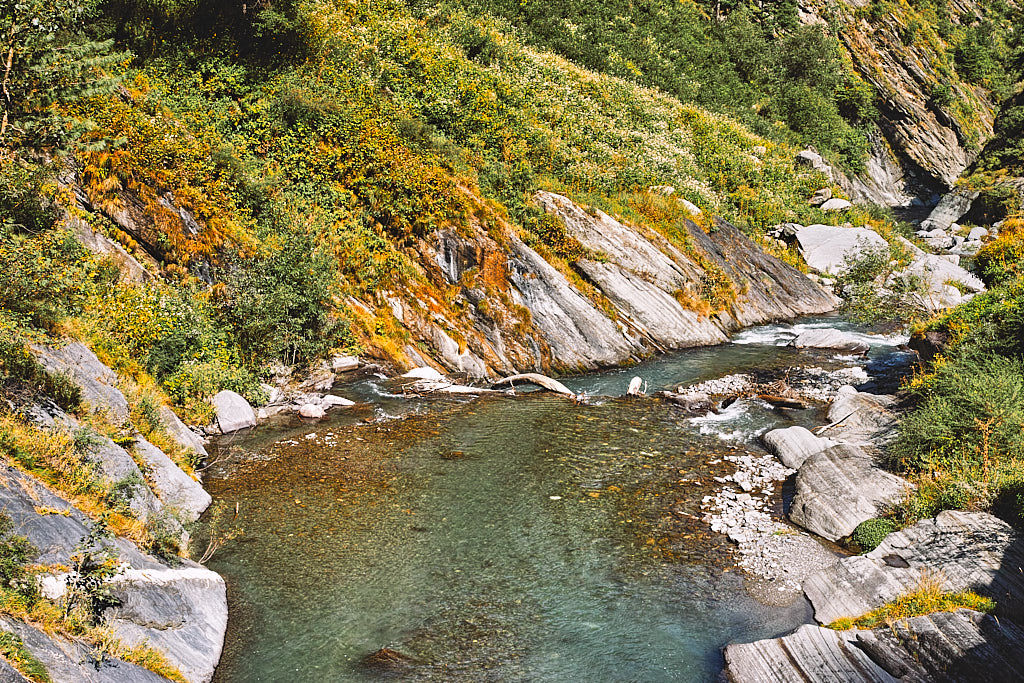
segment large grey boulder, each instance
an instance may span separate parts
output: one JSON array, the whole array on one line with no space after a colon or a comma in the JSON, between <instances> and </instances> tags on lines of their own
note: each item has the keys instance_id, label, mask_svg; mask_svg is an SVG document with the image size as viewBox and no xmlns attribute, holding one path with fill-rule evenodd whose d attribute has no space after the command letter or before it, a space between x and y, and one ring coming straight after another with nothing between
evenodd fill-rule
<instances>
[{"instance_id":1,"label":"large grey boulder","mask_svg":"<svg viewBox=\"0 0 1024 683\"><path fill-rule=\"evenodd\" d=\"M790 519L797 524L831 541L836 541L851 534L861 522L878 516L890 505L900 499L909 485L907 481L875 466L872 457L858 447L841 444L809 456L796 475L796 491L790 512Z\"/></svg>"},{"instance_id":2,"label":"large grey boulder","mask_svg":"<svg viewBox=\"0 0 1024 683\"><path fill-rule=\"evenodd\" d=\"M868 447L873 447L888 441L894 434L896 416L891 409L896 400L893 396L858 392L853 386L844 386L839 388L826 415L832 424L819 433L823 436L847 443Z\"/></svg>"},{"instance_id":3,"label":"large grey boulder","mask_svg":"<svg viewBox=\"0 0 1024 683\"><path fill-rule=\"evenodd\" d=\"M833 440L816 436L809 430L801 426L790 427L772 430L763 435L762 439L768 450L774 454L783 464L792 469L798 469L809 457L835 445Z\"/></svg>"},{"instance_id":4,"label":"large grey boulder","mask_svg":"<svg viewBox=\"0 0 1024 683\"><path fill-rule=\"evenodd\" d=\"M797 337L790 342L791 346L798 348L811 348L836 350L859 354L867 353L870 349L870 344L850 334L834 328L812 328L800 332Z\"/></svg>"},{"instance_id":5,"label":"large grey boulder","mask_svg":"<svg viewBox=\"0 0 1024 683\"><path fill-rule=\"evenodd\" d=\"M212 498L203 488L201 484L183 471L161 450L139 435L136 439L134 448L142 461L147 465L147 474L157 495L166 506L176 509L186 521L195 521L212 502Z\"/></svg>"},{"instance_id":6,"label":"large grey boulder","mask_svg":"<svg viewBox=\"0 0 1024 683\"><path fill-rule=\"evenodd\" d=\"M831 198L821 204L820 208L824 211L839 211L848 209L853 206L851 202L845 199L837 198Z\"/></svg>"},{"instance_id":7,"label":"large grey boulder","mask_svg":"<svg viewBox=\"0 0 1024 683\"><path fill-rule=\"evenodd\" d=\"M233 391L225 390L215 395L212 400L216 415L217 423L221 432L225 434L256 426L256 415L253 409L244 397Z\"/></svg>"},{"instance_id":8,"label":"large grey boulder","mask_svg":"<svg viewBox=\"0 0 1024 683\"><path fill-rule=\"evenodd\" d=\"M900 531L889 534L876 549L865 555L848 557L808 578L804 584L804 590L814 609L816 619L822 623L829 623L840 618L860 616L913 590L925 574L941 583L943 590L956 592L971 590L996 600L998 613L1019 619L1024 613L1024 539L1003 521L989 514L945 510L935 518L921 521Z\"/></svg>"},{"instance_id":9,"label":"large grey boulder","mask_svg":"<svg viewBox=\"0 0 1024 683\"><path fill-rule=\"evenodd\" d=\"M848 263L873 250L888 249L888 243L877 233L867 228L848 228L817 224L800 228L796 232L796 238L800 251L809 267L819 272L836 275L845 273L848 269Z\"/></svg>"},{"instance_id":10,"label":"large grey boulder","mask_svg":"<svg viewBox=\"0 0 1024 683\"><path fill-rule=\"evenodd\" d=\"M185 561L181 567L171 568L129 569L117 577L111 591L122 603L106 612L105 617L122 641L130 645L149 642L158 648L177 669L192 683L205 683L211 679L221 654L228 616L225 583L219 575L193 562ZM153 632L160 633L159 640L154 639Z\"/></svg>"},{"instance_id":11,"label":"large grey boulder","mask_svg":"<svg viewBox=\"0 0 1024 683\"><path fill-rule=\"evenodd\" d=\"M975 191L957 189L943 196L939 202L920 226L921 230L929 231L938 229L947 231L956 222L969 211L974 200L978 197L979 193Z\"/></svg>"},{"instance_id":12,"label":"large grey boulder","mask_svg":"<svg viewBox=\"0 0 1024 683\"><path fill-rule=\"evenodd\" d=\"M121 424L128 420L130 411L128 403L121 391L116 387L118 379L115 373L100 361L90 349L79 341L69 341L61 346L32 345L32 348L42 366L49 372L64 374L80 388L83 400L96 412L106 412L115 423Z\"/></svg>"},{"instance_id":13,"label":"large grey boulder","mask_svg":"<svg viewBox=\"0 0 1024 683\"><path fill-rule=\"evenodd\" d=\"M808 681L878 682L913 681L1016 681L1024 679L1024 631L1017 625L969 609L914 617L870 630L840 632L806 624L785 637L727 646L725 650L727 680L737 683Z\"/></svg>"}]
</instances>

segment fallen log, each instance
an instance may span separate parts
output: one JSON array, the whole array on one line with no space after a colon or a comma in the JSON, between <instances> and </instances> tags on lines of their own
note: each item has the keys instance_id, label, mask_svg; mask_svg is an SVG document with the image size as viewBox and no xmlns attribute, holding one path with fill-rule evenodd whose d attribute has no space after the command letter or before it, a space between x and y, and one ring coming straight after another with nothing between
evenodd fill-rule
<instances>
[{"instance_id":1,"label":"fallen log","mask_svg":"<svg viewBox=\"0 0 1024 683\"><path fill-rule=\"evenodd\" d=\"M525 373L507 377L497 381L492 386L496 387L506 385L513 385L517 382L535 385L552 392L558 393L569 397L575 399L577 398L576 394L570 390L563 384L549 377L536 373Z\"/></svg>"},{"instance_id":2,"label":"fallen log","mask_svg":"<svg viewBox=\"0 0 1024 683\"><path fill-rule=\"evenodd\" d=\"M776 408L786 408L802 410L807 409L808 405L801 401L780 396L768 394L758 394L758 398L770 404Z\"/></svg>"}]
</instances>

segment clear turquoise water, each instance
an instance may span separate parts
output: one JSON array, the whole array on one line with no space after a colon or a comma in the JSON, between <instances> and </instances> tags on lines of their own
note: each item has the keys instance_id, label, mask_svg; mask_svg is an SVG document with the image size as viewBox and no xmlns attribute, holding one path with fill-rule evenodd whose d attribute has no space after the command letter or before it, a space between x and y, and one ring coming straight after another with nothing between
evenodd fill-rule
<instances>
[{"instance_id":1,"label":"clear turquoise water","mask_svg":"<svg viewBox=\"0 0 1024 683\"><path fill-rule=\"evenodd\" d=\"M217 502L238 509L244 534L228 543L210 563L228 581L231 619L217 681L364 680L383 675L361 663L367 655L385 646L415 659L395 674L403 679L700 681L713 679L722 667L721 647L728 642L774 636L810 619L806 606L765 607L746 594L742 578L729 569L728 547L698 520L700 502L723 465L707 465L719 455L757 447L701 433L675 409L657 401L599 398L622 392L633 374L644 376L654 389L752 367L793 363L795 352L766 340L675 354L631 369L572 379L573 388L599 397L594 406L580 406L547 394L427 403L389 397L387 385L375 381L345 388L346 395L374 400L313 427L290 421L220 447L224 460L213 468L206 482ZM768 408L751 407L741 419L754 432L783 419ZM410 415L406 419L366 425L359 421L382 413Z\"/></svg>"}]
</instances>

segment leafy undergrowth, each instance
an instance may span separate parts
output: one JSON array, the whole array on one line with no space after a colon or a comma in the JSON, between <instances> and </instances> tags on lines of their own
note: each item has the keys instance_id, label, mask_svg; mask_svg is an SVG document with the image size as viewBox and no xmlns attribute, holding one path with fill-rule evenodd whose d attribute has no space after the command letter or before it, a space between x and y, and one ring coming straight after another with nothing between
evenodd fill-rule
<instances>
[{"instance_id":1,"label":"leafy undergrowth","mask_svg":"<svg viewBox=\"0 0 1024 683\"><path fill-rule=\"evenodd\" d=\"M13 633L5 632L0 632L0 655L31 682L36 683L50 683L51 679L46 668L24 645L22 639Z\"/></svg>"},{"instance_id":2,"label":"leafy undergrowth","mask_svg":"<svg viewBox=\"0 0 1024 683\"><path fill-rule=\"evenodd\" d=\"M842 631L853 629L871 629L883 626L890 626L898 621L944 611L952 612L961 609L968 609L990 614L995 608L995 603L990 599L969 591L961 592L944 592L941 581L930 575L923 575L914 590L866 614L856 618L843 618L828 624L827 628Z\"/></svg>"}]
</instances>

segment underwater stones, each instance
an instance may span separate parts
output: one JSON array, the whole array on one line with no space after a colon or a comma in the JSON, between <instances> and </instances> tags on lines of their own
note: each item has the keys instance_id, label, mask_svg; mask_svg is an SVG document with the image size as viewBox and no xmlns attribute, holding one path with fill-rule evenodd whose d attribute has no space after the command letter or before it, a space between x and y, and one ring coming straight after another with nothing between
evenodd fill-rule
<instances>
[{"instance_id":1,"label":"underwater stones","mask_svg":"<svg viewBox=\"0 0 1024 683\"><path fill-rule=\"evenodd\" d=\"M225 434L256 426L257 419L254 410L244 397L233 391L225 390L215 395L212 400L215 411L218 426L221 432Z\"/></svg>"}]
</instances>

